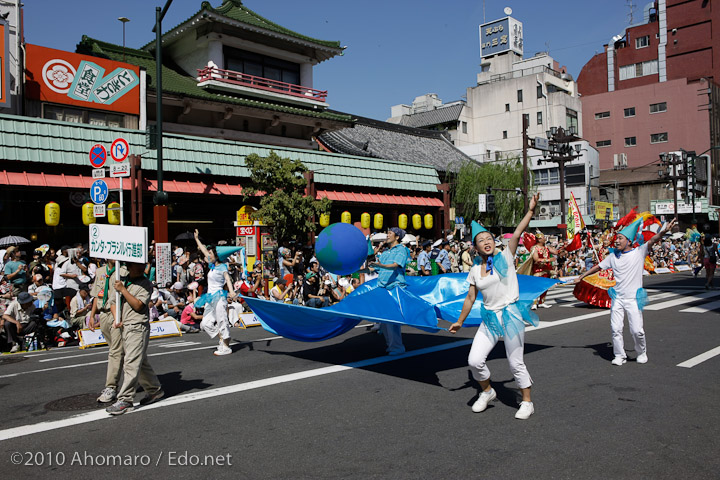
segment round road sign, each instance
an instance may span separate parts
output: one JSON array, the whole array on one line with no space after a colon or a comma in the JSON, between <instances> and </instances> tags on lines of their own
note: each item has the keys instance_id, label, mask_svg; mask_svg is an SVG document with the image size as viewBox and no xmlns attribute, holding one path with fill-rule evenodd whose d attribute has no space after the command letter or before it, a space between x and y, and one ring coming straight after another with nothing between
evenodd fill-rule
<instances>
[{"instance_id":1,"label":"round road sign","mask_svg":"<svg viewBox=\"0 0 720 480\"><path fill-rule=\"evenodd\" d=\"M98 204L103 204L107 200L108 196L108 187L105 181L101 179L96 179L93 183L90 188L90 196L93 203Z\"/></svg>"},{"instance_id":2,"label":"round road sign","mask_svg":"<svg viewBox=\"0 0 720 480\"><path fill-rule=\"evenodd\" d=\"M121 138L116 138L113 142L111 146L110 153L112 158L117 162L121 162L125 160L128 156L129 152L129 147L128 143L125 139Z\"/></svg>"},{"instance_id":3,"label":"round road sign","mask_svg":"<svg viewBox=\"0 0 720 480\"><path fill-rule=\"evenodd\" d=\"M89 154L89 158L91 165L95 168L101 168L104 164L107 159L107 154L106 150L104 146L100 144L95 144L90 150Z\"/></svg>"}]
</instances>

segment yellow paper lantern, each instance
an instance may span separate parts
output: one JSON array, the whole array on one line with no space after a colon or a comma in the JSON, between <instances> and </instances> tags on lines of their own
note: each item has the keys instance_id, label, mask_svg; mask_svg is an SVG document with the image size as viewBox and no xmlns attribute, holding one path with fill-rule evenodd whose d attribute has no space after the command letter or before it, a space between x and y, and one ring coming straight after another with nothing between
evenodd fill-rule
<instances>
[{"instance_id":1,"label":"yellow paper lantern","mask_svg":"<svg viewBox=\"0 0 720 480\"><path fill-rule=\"evenodd\" d=\"M56 226L59 224L60 214L60 206L54 202L50 202L45 205L45 222L47 226Z\"/></svg>"},{"instance_id":2,"label":"yellow paper lantern","mask_svg":"<svg viewBox=\"0 0 720 480\"><path fill-rule=\"evenodd\" d=\"M408 223L408 218L406 214L400 214L398 220L398 227L406 231Z\"/></svg>"},{"instance_id":3,"label":"yellow paper lantern","mask_svg":"<svg viewBox=\"0 0 720 480\"><path fill-rule=\"evenodd\" d=\"M376 213L374 217L374 228L377 230L381 230L383 226L383 215L379 213Z\"/></svg>"},{"instance_id":4,"label":"yellow paper lantern","mask_svg":"<svg viewBox=\"0 0 720 480\"><path fill-rule=\"evenodd\" d=\"M426 229L432 229L433 227L433 215L428 213L424 217L424 224Z\"/></svg>"},{"instance_id":5,"label":"yellow paper lantern","mask_svg":"<svg viewBox=\"0 0 720 480\"><path fill-rule=\"evenodd\" d=\"M325 228L326 227L330 224L330 215L326 213L324 213L320 215L320 220L319 222L321 227Z\"/></svg>"},{"instance_id":6,"label":"yellow paper lantern","mask_svg":"<svg viewBox=\"0 0 720 480\"><path fill-rule=\"evenodd\" d=\"M370 226L371 221L371 217L369 213L365 212L361 214L361 227L365 229L369 228Z\"/></svg>"},{"instance_id":7,"label":"yellow paper lantern","mask_svg":"<svg viewBox=\"0 0 720 480\"><path fill-rule=\"evenodd\" d=\"M414 214L412 217L412 221L413 227L416 231L417 230L421 229L422 225L422 218L420 214Z\"/></svg>"},{"instance_id":8,"label":"yellow paper lantern","mask_svg":"<svg viewBox=\"0 0 720 480\"><path fill-rule=\"evenodd\" d=\"M351 223L351 216L350 212L346 211L344 211L341 215L341 222L344 223Z\"/></svg>"},{"instance_id":9,"label":"yellow paper lantern","mask_svg":"<svg viewBox=\"0 0 720 480\"><path fill-rule=\"evenodd\" d=\"M119 209L120 205L118 202L111 202L108 206L107 212L108 222L113 225L120 225L120 210L112 210L115 208Z\"/></svg>"},{"instance_id":10,"label":"yellow paper lantern","mask_svg":"<svg viewBox=\"0 0 720 480\"><path fill-rule=\"evenodd\" d=\"M94 215L94 204L90 202L86 202L82 207L82 218L83 224L87 226L96 222Z\"/></svg>"}]
</instances>

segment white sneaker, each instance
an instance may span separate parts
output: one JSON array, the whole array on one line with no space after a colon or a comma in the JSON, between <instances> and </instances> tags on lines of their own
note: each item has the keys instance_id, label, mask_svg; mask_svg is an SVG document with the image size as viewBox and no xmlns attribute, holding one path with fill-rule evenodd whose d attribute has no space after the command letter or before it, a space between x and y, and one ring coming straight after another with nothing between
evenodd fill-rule
<instances>
[{"instance_id":1,"label":"white sneaker","mask_svg":"<svg viewBox=\"0 0 720 480\"><path fill-rule=\"evenodd\" d=\"M531 307L531 310L535 310L537 309L537 305L535 304L534 303Z\"/></svg>"},{"instance_id":2,"label":"white sneaker","mask_svg":"<svg viewBox=\"0 0 720 480\"><path fill-rule=\"evenodd\" d=\"M648 357L646 352L643 353L638 355L636 361L639 364L644 364L648 362Z\"/></svg>"},{"instance_id":3,"label":"white sneaker","mask_svg":"<svg viewBox=\"0 0 720 480\"><path fill-rule=\"evenodd\" d=\"M10 353L17 353L20 349L20 345L18 344L14 344L10 351Z\"/></svg>"},{"instance_id":4,"label":"white sneaker","mask_svg":"<svg viewBox=\"0 0 720 480\"><path fill-rule=\"evenodd\" d=\"M612 365L620 366L626 363L626 358L623 357L618 355L611 361Z\"/></svg>"},{"instance_id":5,"label":"white sneaker","mask_svg":"<svg viewBox=\"0 0 720 480\"><path fill-rule=\"evenodd\" d=\"M522 401L520 407L515 416L516 419L527 420L534 412L534 406L532 402Z\"/></svg>"},{"instance_id":6,"label":"white sneaker","mask_svg":"<svg viewBox=\"0 0 720 480\"><path fill-rule=\"evenodd\" d=\"M231 348L227 346L223 346L223 348L217 348L219 349L212 353L217 356L220 356L232 354L232 350Z\"/></svg>"},{"instance_id":7,"label":"white sneaker","mask_svg":"<svg viewBox=\"0 0 720 480\"><path fill-rule=\"evenodd\" d=\"M551 308L552 306L552 305L545 303L543 303L539 305L540 307L544 308L548 309L546 308Z\"/></svg>"},{"instance_id":8,"label":"white sneaker","mask_svg":"<svg viewBox=\"0 0 720 480\"><path fill-rule=\"evenodd\" d=\"M491 388L489 391L483 391L480 395L478 399L472 406L472 411L476 413L482 412L486 409L489 402L495 400L497 396L495 390Z\"/></svg>"},{"instance_id":9,"label":"white sneaker","mask_svg":"<svg viewBox=\"0 0 720 480\"><path fill-rule=\"evenodd\" d=\"M101 393L101 395L97 398L97 402L104 403L108 403L112 402L116 400L116 390L112 388L108 387L106 387Z\"/></svg>"}]
</instances>

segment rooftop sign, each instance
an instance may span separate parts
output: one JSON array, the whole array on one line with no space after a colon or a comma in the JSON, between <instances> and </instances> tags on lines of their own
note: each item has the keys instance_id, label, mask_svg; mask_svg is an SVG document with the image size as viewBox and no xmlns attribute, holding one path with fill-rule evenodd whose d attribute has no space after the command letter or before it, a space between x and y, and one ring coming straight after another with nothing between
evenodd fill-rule
<instances>
[{"instance_id":1,"label":"rooftop sign","mask_svg":"<svg viewBox=\"0 0 720 480\"><path fill-rule=\"evenodd\" d=\"M513 51L523 56L523 28L522 23L511 17L504 18L480 25L479 30L479 35L481 50L481 57L485 58L509 51Z\"/></svg>"}]
</instances>

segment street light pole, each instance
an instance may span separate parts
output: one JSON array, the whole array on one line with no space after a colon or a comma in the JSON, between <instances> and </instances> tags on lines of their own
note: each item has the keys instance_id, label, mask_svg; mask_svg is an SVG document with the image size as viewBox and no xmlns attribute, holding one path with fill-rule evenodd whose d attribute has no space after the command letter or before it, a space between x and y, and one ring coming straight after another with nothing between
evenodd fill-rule
<instances>
[{"instance_id":1,"label":"street light pole","mask_svg":"<svg viewBox=\"0 0 720 480\"><path fill-rule=\"evenodd\" d=\"M522 189L524 205L524 211L525 213L528 209L529 202L528 197L528 150L528 146L529 140L528 136L527 131L529 127L528 122L529 122L528 118L524 115L522 116L523 128L523 147L522 151L523 161L523 187Z\"/></svg>"},{"instance_id":2,"label":"street light pole","mask_svg":"<svg viewBox=\"0 0 720 480\"><path fill-rule=\"evenodd\" d=\"M121 23L122 21L123 33L123 61L125 61L125 45L126 43L125 38L126 40L125 31L125 24L130 21L130 19L126 17L119 17L118 19Z\"/></svg>"},{"instance_id":3,"label":"street light pole","mask_svg":"<svg viewBox=\"0 0 720 480\"><path fill-rule=\"evenodd\" d=\"M561 127L552 127L546 133L549 143L550 152L544 152L544 159L538 160L538 164L545 162L550 162L557 163L559 168L560 196L561 223L566 223L565 212L565 173L564 166L566 162L572 161L580 157L580 144L576 144L574 147L569 143L581 140L576 135L576 130L573 125L566 130Z\"/></svg>"}]
</instances>

